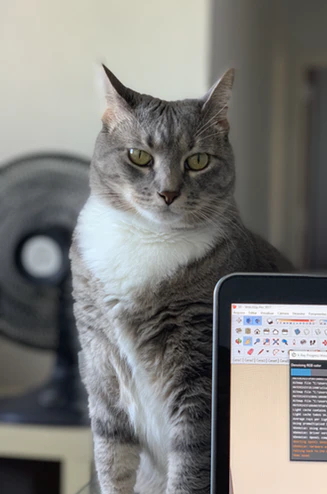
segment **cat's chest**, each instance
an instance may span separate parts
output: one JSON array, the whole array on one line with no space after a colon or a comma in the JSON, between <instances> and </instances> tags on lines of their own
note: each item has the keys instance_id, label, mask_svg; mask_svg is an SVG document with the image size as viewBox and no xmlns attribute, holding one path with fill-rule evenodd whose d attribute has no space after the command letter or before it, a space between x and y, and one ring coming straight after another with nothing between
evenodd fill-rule
<instances>
[{"instance_id":1,"label":"cat's chest","mask_svg":"<svg viewBox=\"0 0 327 494\"><path fill-rule=\"evenodd\" d=\"M157 283L173 274L178 268L204 256L214 243L214 235L212 229L207 229L187 231L163 232L149 229L148 225L139 220L137 222L131 217L112 209L95 196L91 196L81 213L77 229L78 237L78 242L82 257L88 268L103 284L108 299L120 299L130 297L134 290Z\"/></svg>"}]
</instances>

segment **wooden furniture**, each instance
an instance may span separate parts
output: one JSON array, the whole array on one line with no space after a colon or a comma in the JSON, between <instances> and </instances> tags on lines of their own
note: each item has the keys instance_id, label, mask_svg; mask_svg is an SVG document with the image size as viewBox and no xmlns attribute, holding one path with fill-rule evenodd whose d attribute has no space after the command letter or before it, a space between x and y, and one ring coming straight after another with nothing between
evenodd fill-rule
<instances>
[{"instance_id":1,"label":"wooden furniture","mask_svg":"<svg viewBox=\"0 0 327 494\"><path fill-rule=\"evenodd\" d=\"M86 427L59 427L23 425L0 423L0 457L6 458L29 459L55 461L60 462L60 494L76 494L84 485L88 483L91 475L91 471L93 452L91 430Z\"/></svg>"}]
</instances>

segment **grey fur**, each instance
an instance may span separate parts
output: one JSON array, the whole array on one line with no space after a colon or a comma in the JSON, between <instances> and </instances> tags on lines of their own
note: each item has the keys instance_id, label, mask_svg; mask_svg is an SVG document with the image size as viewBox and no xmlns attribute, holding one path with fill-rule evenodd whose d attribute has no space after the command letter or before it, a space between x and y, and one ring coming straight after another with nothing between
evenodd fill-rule
<instances>
[{"instance_id":1,"label":"grey fur","mask_svg":"<svg viewBox=\"0 0 327 494\"><path fill-rule=\"evenodd\" d=\"M212 302L213 290L219 278L234 271L247 272L289 271L293 268L272 246L246 229L241 220L233 197L235 182L234 156L228 137L227 109L233 78L232 70L214 87L204 99L167 102L131 91L120 83L106 68L108 109L103 118L103 128L97 140L91 168L91 191L111 208L131 212L137 207L150 212L158 226L164 230L194 230L209 224L217 233L216 243L202 258L188 263L162 279L151 280L151 288L143 285L122 300L107 301L103 282L96 278L84 261L79 241L79 224L76 230L71 251L76 316L82 348L81 373L89 395L89 406L95 445L95 460L102 494L132 494L136 485L141 494L209 494L211 379ZM130 343L155 395L161 396L165 404L158 421L169 425L168 459L161 457L160 452L151 450L147 442L139 437L127 412L120 403L121 386L133 387L133 370L127 355L123 356L114 326L118 326ZM207 171L190 173L182 167L187 156L198 152L208 152L211 161ZM127 148L146 149L154 158L154 166L143 170L127 161ZM181 194L168 209L163 210L162 200L158 196L159 190L179 190ZM133 191L133 202L128 202L122 191L128 185Z\"/></svg>"}]
</instances>

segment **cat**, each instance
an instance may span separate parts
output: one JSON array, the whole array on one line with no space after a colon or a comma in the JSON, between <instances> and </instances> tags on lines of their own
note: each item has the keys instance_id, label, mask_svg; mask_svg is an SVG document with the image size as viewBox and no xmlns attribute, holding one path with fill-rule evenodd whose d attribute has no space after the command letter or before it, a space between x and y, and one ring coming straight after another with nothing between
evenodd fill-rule
<instances>
[{"instance_id":1,"label":"cat","mask_svg":"<svg viewBox=\"0 0 327 494\"><path fill-rule=\"evenodd\" d=\"M278 251L261 238L247 230L241 220L234 198L235 177L234 158L229 136L227 113L235 72L230 69L203 98L169 102L135 92L125 86L103 65L107 104L90 169L90 196L78 219L70 254L72 261L74 309L82 349L80 353L80 372L89 396L89 410L94 440L95 465L102 494L210 494L211 342L212 338L213 290L220 277L232 272L264 272L289 271L293 268Z\"/></svg>"}]
</instances>

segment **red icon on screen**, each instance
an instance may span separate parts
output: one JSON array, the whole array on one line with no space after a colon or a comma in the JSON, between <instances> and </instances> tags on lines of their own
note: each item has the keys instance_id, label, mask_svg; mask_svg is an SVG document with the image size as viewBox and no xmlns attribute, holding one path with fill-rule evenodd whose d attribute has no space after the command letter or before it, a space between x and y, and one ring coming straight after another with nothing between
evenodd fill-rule
<instances>
[{"instance_id":1,"label":"red icon on screen","mask_svg":"<svg viewBox=\"0 0 327 494\"><path fill-rule=\"evenodd\" d=\"M233 305L233 309L236 309L238 307L235 305Z\"/></svg>"}]
</instances>

